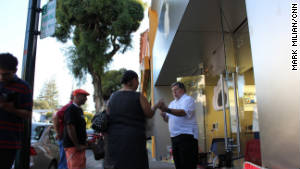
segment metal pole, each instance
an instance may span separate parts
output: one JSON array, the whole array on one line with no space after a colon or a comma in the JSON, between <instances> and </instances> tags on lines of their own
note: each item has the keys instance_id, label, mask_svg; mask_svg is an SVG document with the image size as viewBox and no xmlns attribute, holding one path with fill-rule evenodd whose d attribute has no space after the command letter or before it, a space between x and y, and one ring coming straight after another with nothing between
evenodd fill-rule
<instances>
[{"instance_id":1,"label":"metal pole","mask_svg":"<svg viewBox=\"0 0 300 169\"><path fill-rule=\"evenodd\" d=\"M229 126L228 124L229 128L229 136L227 137L232 138L233 138L232 135L232 129L231 125L232 127L231 118L231 111L229 111ZM226 71L225 81L229 81L230 79L229 74L230 73ZM229 92L227 95L227 98L226 98L229 104L230 107L230 101L229 103L230 98L229 97ZM229 144L229 145L231 149L232 145L231 142L232 144L231 140L228 144Z\"/></svg>"},{"instance_id":2,"label":"metal pole","mask_svg":"<svg viewBox=\"0 0 300 169\"><path fill-rule=\"evenodd\" d=\"M222 97L223 112L224 114L224 132L225 136L224 137L225 141L224 139L225 143L225 148L226 152L229 152L228 145L228 141L227 137L228 139L227 126L227 122L226 109L225 96L224 85L224 81L223 74L220 74L221 81Z\"/></svg>"},{"instance_id":3,"label":"metal pole","mask_svg":"<svg viewBox=\"0 0 300 169\"><path fill-rule=\"evenodd\" d=\"M239 115L238 106L237 93L236 82L236 78L235 73L232 73L233 78L234 90L235 106L236 115L237 125L237 143L238 153L238 157L240 154L240 128Z\"/></svg>"},{"instance_id":4,"label":"metal pole","mask_svg":"<svg viewBox=\"0 0 300 169\"><path fill-rule=\"evenodd\" d=\"M27 20L26 30L25 34L24 51L23 56L22 75L22 79L26 81L31 85L31 86L33 90L34 83L34 79L36 51L37 42L38 28L39 20L40 4L40 0L29 0ZM30 159L30 147L31 125L31 115L30 118L25 120L24 123L23 148L18 152L18 156L16 157L15 168L22 169L29 169Z\"/></svg>"},{"instance_id":5,"label":"metal pole","mask_svg":"<svg viewBox=\"0 0 300 169\"><path fill-rule=\"evenodd\" d=\"M29 0L29 5L27 21L25 37L24 48L23 58L22 73L22 79L26 81L33 87L34 83L35 62L36 58L36 53L37 39L39 32L38 33L39 16L40 10L41 12L40 5L40 0Z\"/></svg>"}]
</instances>

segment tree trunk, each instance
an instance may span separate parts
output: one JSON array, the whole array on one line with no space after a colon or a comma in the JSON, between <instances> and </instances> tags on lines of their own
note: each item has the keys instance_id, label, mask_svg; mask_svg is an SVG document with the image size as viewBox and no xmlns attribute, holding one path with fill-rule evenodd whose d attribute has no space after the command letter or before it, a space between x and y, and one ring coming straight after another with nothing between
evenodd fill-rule
<instances>
[{"instance_id":1,"label":"tree trunk","mask_svg":"<svg viewBox=\"0 0 300 169\"><path fill-rule=\"evenodd\" d=\"M92 81L94 88L94 93L93 97L95 105L96 113L97 113L103 110L104 108L102 94L102 93L101 76L96 73L92 72L94 73L91 73L91 74L93 81Z\"/></svg>"}]
</instances>

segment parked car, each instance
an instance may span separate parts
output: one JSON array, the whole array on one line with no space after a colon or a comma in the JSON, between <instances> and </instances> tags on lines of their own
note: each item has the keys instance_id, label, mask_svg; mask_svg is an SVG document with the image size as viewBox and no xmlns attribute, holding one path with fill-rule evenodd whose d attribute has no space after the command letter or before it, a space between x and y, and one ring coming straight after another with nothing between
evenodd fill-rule
<instances>
[{"instance_id":1,"label":"parked car","mask_svg":"<svg viewBox=\"0 0 300 169\"><path fill-rule=\"evenodd\" d=\"M90 145L94 143L96 143L96 141L100 138L101 134L100 133L96 133L93 129L88 129L86 130L87 134L87 143ZM89 148L91 148L90 146Z\"/></svg>"},{"instance_id":2,"label":"parked car","mask_svg":"<svg viewBox=\"0 0 300 169\"><path fill-rule=\"evenodd\" d=\"M88 129L86 130L87 136L87 141L92 140L94 136L94 130L92 129Z\"/></svg>"},{"instance_id":3,"label":"parked car","mask_svg":"<svg viewBox=\"0 0 300 169\"><path fill-rule=\"evenodd\" d=\"M55 138L56 134L52 124L44 123L37 123L33 122L32 125L31 141L30 154L30 168L33 169L56 169L58 164L59 158L59 147L56 139Z\"/></svg>"}]
</instances>

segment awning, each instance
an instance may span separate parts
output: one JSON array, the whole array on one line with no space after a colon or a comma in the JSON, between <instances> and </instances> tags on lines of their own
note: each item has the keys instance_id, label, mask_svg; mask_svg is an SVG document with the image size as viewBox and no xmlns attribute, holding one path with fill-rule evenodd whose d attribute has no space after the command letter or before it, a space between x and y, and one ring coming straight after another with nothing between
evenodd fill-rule
<instances>
[{"instance_id":1,"label":"awning","mask_svg":"<svg viewBox=\"0 0 300 169\"><path fill-rule=\"evenodd\" d=\"M161 8L159 19L159 24L154 45L153 52L154 85L169 85L175 81L177 77L181 76L196 75L203 73L203 65L211 71L211 72L216 74L223 71L225 67L225 51L223 38L226 38L226 34L234 32L246 18L245 7L244 1L230 0L223 1L215 0L175 0L171 1L163 1ZM221 22L221 13L223 17Z\"/></svg>"}]
</instances>

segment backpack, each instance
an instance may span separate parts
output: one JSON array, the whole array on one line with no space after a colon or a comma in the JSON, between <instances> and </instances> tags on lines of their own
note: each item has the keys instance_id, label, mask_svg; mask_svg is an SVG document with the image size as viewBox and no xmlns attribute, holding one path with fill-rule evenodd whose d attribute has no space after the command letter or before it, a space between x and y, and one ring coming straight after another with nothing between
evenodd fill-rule
<instances>
[{"instance_id":1,"label":"backpack","mask_svg":"<svg viewBox=\"0 0 300 169\"><path fill-rule=\"evenodd\" d=\"M108 116L105 110L100 113L95 113L97 114L93 117L92 122L92 126L91 124L92 129L93 129L97 132L105 132L107 130L108 126Z\"/></svg>"}]
</instances>

